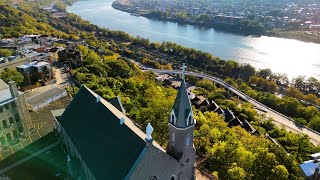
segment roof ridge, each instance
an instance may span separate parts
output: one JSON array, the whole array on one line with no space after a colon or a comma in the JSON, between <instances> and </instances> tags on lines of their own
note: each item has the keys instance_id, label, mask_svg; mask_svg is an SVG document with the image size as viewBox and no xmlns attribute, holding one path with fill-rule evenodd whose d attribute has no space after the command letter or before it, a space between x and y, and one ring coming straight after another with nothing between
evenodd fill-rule
<instances>
[{"instance_id":1,"label":"roof ridge","mask_svg":"<svg viewBox=\"0 0 320 180\"><path fill-rule=\"evenodd\" d=\"M137 135L144 141L146 141L145 138L146 138L146 134L135 125L134 122L119 110L115 107L109 102L103 98L101 98L100 101L103 105L107 108L119 119L119 123L120 123L120 119L123 118L125 119L124 124ZM99 96L99 95L84 85L82 86L87 89L91 94L95 96ZM165 152L165 151L157 142L153 141L154 142L153 145L159 149Z\"/></svg>"}]
</instances>

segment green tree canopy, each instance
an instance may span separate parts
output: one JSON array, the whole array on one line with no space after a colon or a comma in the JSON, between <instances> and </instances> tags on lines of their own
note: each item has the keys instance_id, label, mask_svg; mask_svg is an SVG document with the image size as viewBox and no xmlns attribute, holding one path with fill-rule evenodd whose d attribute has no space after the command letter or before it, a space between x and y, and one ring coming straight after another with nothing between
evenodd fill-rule
<instances>
[{"instance_id":1,"label":"green tree canopy","mask_svg":"<svg viewBox=\"0 0 320 180\"><path fill-rule=\"evenodd\" d=\"M16 82L19 85L23 82L24 78L24 76L20 73L16 71L14 71L10 69L5 69L4 71L0 73L0 77L3 81L7 82L11 81L11 80Z\"/></svg>"}]
</instances>

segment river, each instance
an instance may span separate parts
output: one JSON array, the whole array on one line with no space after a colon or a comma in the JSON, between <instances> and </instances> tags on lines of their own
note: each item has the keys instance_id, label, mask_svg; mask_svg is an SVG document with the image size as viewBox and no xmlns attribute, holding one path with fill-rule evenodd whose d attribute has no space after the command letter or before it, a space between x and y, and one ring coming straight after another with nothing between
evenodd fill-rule
<instances>
[{"instance_id":1,"label":"river","mask_svg":"<svg viewBox=\"0 0 320 180\"><path fill-rule=\"evenodd\" d=\"M114 0L89 0L87 1L79 1L68 7L67 11L78 15L96 25L113 30L119 30L127 32L131 35L144 37L156 42L171 41L182 45L188 47L211 53L219 58L227 60L232 59L242 63L248 63L258 69L269 68L274 72L287 74L290 79L299 75L313 76L320 79L320 44L302 42L296 40L264 36L260 37L255 37L243 36L215 30L212 28L206 28L189 25L182 25L177 23L152 20L142 17L133 16L128 13L114 9L111 5Z\"/></svg>"}]
</instances>

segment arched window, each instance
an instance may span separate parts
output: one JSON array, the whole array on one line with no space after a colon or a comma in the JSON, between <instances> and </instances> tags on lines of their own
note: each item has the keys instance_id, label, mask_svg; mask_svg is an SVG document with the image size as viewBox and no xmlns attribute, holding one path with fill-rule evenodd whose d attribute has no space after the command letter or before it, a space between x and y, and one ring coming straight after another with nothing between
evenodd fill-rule
<instances>
[{"instance_id":1,"label":"arched window","mask_svg":"<svg viewBox=\"0 0 320 180\"><path fill-rule=\"evenodd\" d=\"M150 180L158 180L156 176L153 176L148 179Z\"/></svg>"},{"instance_id":2,"label":"arched window","mask_svg":"<svg viewBox=\"0 0 320 180\"><path fill-rule=\"evenodd\" d=\"M174 114L172 114L171 117L171 121L174 125Z\"/></svg>"},{"instance_id":3,"label":"arched window","mask_svg":"<svg viewBox=\"0 0 320 180\"><path fill-rule=\"evenodd\" d=\"M175 134L176 133L172 132L171 137L171 141L174 146L175 143Z\"/></svg>"},{"instance_id":4,"label":"arched window","mask_svg":"<svg viewBox=\"0 0 320 180\"><path fill-rule=\"evenodd\" d=\"M172 175L170 179L171 180L176 180L176 176L174 175Z\"/></svg>"},{"instance_id":5,"label":"arched window","mask_svg":"<svg viewBox=\"0 0 320 180\"><path fill-rule=\"evenodd\" d=\"M191 143L190 144L191 139L190 134L187 134L186 141L186 147L189 147Z\"/></svg>"},{"instance_id":6,"label":"arched window","mask_svg":"<svg viewBox=\"0 0 320 180\"><path fill-rule=\"evenodd\" d=\"M189 116L189 125L192 125L192 118L193 117Z\"/></svg>"}]
</instances>

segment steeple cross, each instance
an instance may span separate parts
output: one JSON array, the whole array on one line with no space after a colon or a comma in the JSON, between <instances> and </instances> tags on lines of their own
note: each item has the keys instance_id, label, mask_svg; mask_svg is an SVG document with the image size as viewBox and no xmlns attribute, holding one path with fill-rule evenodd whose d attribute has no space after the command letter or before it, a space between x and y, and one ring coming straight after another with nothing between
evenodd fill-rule
<instances>
[{"instance_id":1,"label":"steeple cross","mask_svg":"<svg viewBox=\"0 0 320 180\"><path fill-rule=\"evenodd\" d=\"M182 68L181 66L182 70L182 79L185 80L185 69L187 66L186 67L184 62Z\"/></svg>"}]
</instances>

